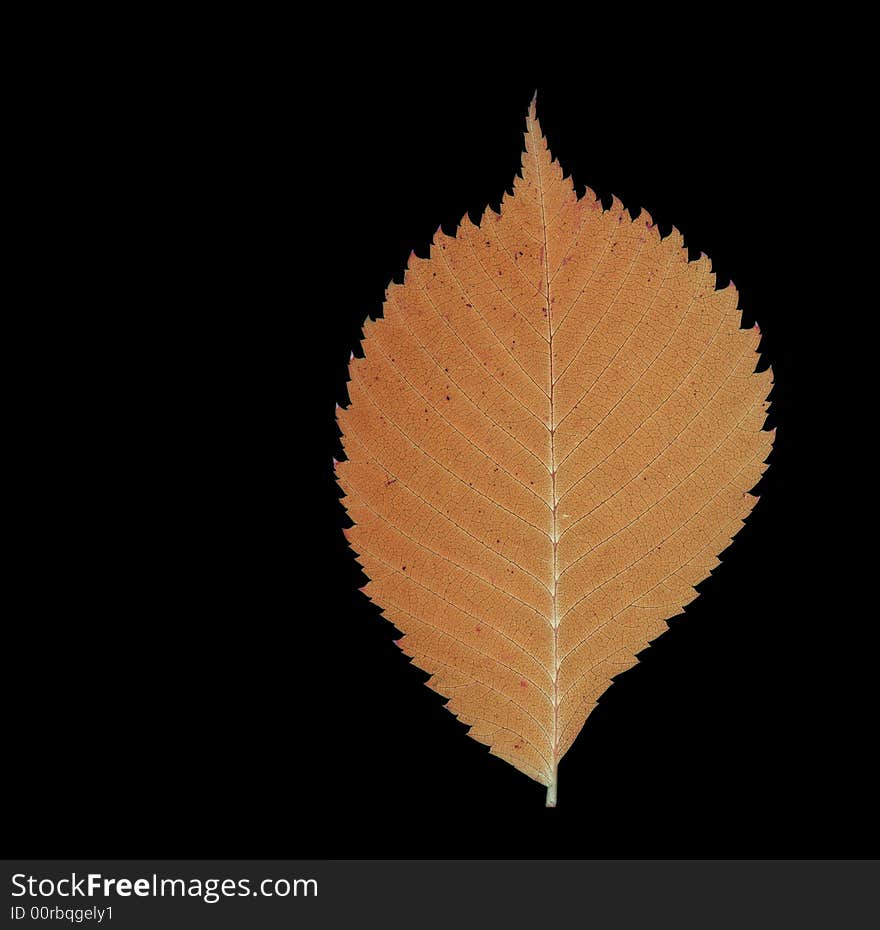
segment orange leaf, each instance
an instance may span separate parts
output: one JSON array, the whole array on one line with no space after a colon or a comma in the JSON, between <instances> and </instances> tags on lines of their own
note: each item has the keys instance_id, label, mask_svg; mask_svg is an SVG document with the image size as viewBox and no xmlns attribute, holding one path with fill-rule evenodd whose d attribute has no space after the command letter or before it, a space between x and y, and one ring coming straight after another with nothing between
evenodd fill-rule
<instances>
[{"instance_id":1,"label":"orange leaf","mask_svg":"<svg viewBox=\"0 0 880 930\"><path fill-rule=\"evenodd\" d=\"M605 211L590 190L579 199L541 134L533 99L528 115L521 174L497 214L488 209L477 227L465 216L453 238L437 232L428 260L411 257L404 284L388 286L383 318L364 324L363 359L351 359L350 406L337 412L347 459L336 467L353 527L345 533L369 578L365 591L404 634L400 646L431 677L428 684L449 699L448 706L492 752L548 788L547 805L556 804L558 765L606 688L692 599L758 498L748 493L765 469L773 434L763 430L772 371L755 372L759 331L741 329L735 288L716 291L708 258L690 262L678 231L663 239L647 212L631 218L617 199Z\"/></svg>"}]
</instances>

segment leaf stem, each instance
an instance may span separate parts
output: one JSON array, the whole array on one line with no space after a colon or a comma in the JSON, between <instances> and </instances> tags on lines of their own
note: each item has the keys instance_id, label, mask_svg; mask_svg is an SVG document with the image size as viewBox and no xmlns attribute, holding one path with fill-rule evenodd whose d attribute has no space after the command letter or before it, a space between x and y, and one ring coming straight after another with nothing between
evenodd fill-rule
<instances>
[{"instance_id":1,"label":"leaf stem","mask_svg":"<svg viewBox=\"0 0 880 930\"><path fill-rule=\"evenodd\" d=\"M556 808L557 796L558 775L556 771L553 772L553 780L547 789L546 802L546 807L551 808Z\"/></svg>"}]
</instances>

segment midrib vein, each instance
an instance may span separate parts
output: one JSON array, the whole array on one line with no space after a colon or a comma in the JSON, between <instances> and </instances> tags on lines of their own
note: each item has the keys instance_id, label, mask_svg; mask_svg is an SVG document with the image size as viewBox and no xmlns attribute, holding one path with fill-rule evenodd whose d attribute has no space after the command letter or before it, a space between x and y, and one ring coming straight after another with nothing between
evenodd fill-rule
<instances>
[{"instance_id":1,"label":"midrib vein","mask_svg":"<svg viewBox=\"0 0 880 930\"><path fill-rule=\"evenodd\" d=\"M538 187L543 244L542 253L543 272L545 285L544 292L548 325L550 434L550 462L552 513L552 525L551 536L553 552L551 595L551 620L552 634L551 667L552 705L551 782L547 790L546 806L555 808L557 797L558 769L557 751L558 747L558 621L557 598L559 576L558 565L557 488L556 482L554 379L553 360L553 334L546 218L544 199L543 181L538 153L540 134L535 132L534 120L529 118L529 130L532 140Z\"/></svg>"}]
</instances>

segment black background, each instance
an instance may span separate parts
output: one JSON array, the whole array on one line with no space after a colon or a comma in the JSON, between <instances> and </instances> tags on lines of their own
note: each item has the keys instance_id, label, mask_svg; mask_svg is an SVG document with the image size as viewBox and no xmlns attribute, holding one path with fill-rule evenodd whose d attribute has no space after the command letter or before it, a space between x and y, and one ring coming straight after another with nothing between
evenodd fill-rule
<instances>
[{"instance_id":1,"label":"black background","mask_svg":"<svg viewBox=\"0 0 880 930\"><path fill-rule=\"evenodd\" d=\"M22 348L42 414L34 429L49 451L32 456L37 489L22 494L31 514L15 551L27 594L7 628L7 769L15 818L5 839L15 856L166 857L757 855L859 854L876 835L877 817L867 762L876 699L865 661L872 609L851 605L845 592L860 586L839 520L865 504L844 461L854 455L841 412L859 401L841 361L856 343L837 293L847 228L843 183L850 122L822 101L822 66L792 82L790 69L756 53L745 69L705 60L658 63L631 53L613 73L597 58L566 78L494 71L467 85L440 73L417 81L403 69L382 81L368 69L303 81L272 56L169 76L158 63L115 83L83 64L78 92L52 91L56 132L83 171L63 170L49 199L59 234L72 250L51 271L60 292L76 296L59 310L43 298ZM779 429L759 503L697 600L605 695L560 767L559 808L545 810L543 789L475 744L392 642L397 633L356 589L365 581L345 544L331 458L341 456L333 408L346 400L347 365L365 316L379 314L387 281L400 278L411 249L424 256L434 231L498 203L518 168L526 108L536 86L541 127L575 186L650 212L664 234L675 224L694 256L707 252L722 286L734 278L747 325L761 325L763 360L776 374L768 425Z\"/></svg>"}]
</instances>

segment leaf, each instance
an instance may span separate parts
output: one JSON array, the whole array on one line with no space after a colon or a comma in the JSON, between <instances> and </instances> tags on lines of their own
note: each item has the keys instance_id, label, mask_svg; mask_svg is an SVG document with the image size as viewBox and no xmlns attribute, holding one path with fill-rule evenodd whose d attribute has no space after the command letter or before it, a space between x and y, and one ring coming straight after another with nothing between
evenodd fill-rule
<instances>
[{"instance_id":1,"label":"leaf","mask_svg":"<svg viewBox=\"0 0 880 930\"><path fill-rule=\"evenodd\" d=\"M336 472L353 526L345 533L369 580L365 591L404 634L399 642L474 737L522 772L548 787L547 806L556 804L558 765L601 695L697 593L693 587L709 575L758 498L749 493L766 467L773 434L763 430L772 371L754 372L760 331L741 329L735 287L716 290L708 258L690 262L677 229L663 239L646 211L632 218L616 198L606 211L589 190L579 199L541 136L533 99L527 118L521 173L497 214L487 209L478 227L465 216L453 238L438 231L427 260L411 256L403 285L389 285L382 318L364 323L363 357L350 360L350 406L337 412L347 459Z\"/></svg>"}]
</instances>

